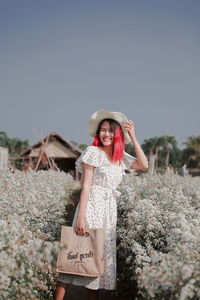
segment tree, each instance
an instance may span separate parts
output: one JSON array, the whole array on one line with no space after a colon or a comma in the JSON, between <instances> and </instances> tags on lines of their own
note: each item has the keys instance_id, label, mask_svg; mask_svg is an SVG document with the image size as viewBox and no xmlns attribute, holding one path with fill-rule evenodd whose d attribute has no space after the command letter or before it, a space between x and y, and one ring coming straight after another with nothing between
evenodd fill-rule
<instances>
[{"instance_id":1,"label":"tree","mask_svg":"<svg viewBox=\"0 0 200 300\"><path fill-rule=\"evenodd\" d=\"M145 139L141 146L146 155L147 155L148 159L150 159L150 157L154 154L156 142L157 142L157 138L155 137L153 138Z\"/></svg>"},{"instance_id":2,"label":"tree","mask_svg":"<svg viewBox=\"0 0 200 300\"><path fill-rule=\"evenodd\" d=\"M72 140L70 141L74 146L78 147L78 143Z\"/></svg>"},{"instance_id":3,"label":"tree","mask_svg":"<svg viewBox=\"0 0 200 300\"><path fill-rule=\"evenodd\" d=\"M142 145L141 146L143 150L147 156L147 157L149 161L150 167L149 166L149 171L152 175L154 173L155 165L156 163L157 165L157 160L158 156L159 148L160 141L158 137L152 137L154 138L145 139Z\"/></svg>"},{"instance_id":4,"label":"tree","mask_svg":"<svg viewBox=\"0 0 200 300\"><path fill-rule=\"evenodd\" d=\"M182 144L184 144L188 147L183 150L182 159L182 163L187 163L189 167L194 168L200 168L200 135L199 135L197 136L188 137L187 141Z\"/></svg>"},{"instance_id":5,"label":"tree","mask_svg":"<svg viewBox=\"0 0 200 300\"><path fill-rule=\"evenodd\" d=\"M3 147L8 148L9 140L9 139L6 132L2 131L0 133L0 145Z\"/></svg>"},{"instance_id":6,"label":"tree","mask_svg":"<svg viewBox=\"0 0 200 300\"><path fill-rule=\"evenodd\" d=\"M160 145L162 145L163 149L163 150L166 154L165 161L165 166L166 168L169 164L169 160L171 147L172 147L172 150L177 149L177 142L175 137L170 135L165 135L160 138Z\"/></svg>"},{"instance_id":7,"label":"tree","mask_svg":"<svg viewBox=\"0 0 200 300\"><path fill-rule=\"evenodd\" d=\"M89 146L86 144L80 144L80 146L77 142L73 141L70 141L71 143L81 150L83 151Z\"/></svg>"},{"instance_id":8,"label":"tree","mask_svg":"<svg viewBox=\"0 0 200 300\"><path fill-rule=\"evenodd\" d=\"M11 156L14 157L18 156L20 152L29 147L29 141L27 139L23 141L18 138L9 138L6 132L2 131L1 133L0 131L0 146L7 148L8 148L10 157Z\"/></svg>"},{"instance_id":9,"label":"tree","mask_svg":"<svg viewBox=\"0 0 200 300\"><path fill-rule=\"evenodd\" d=\"M79 146L79 150L80 148L83 152L88 146L87 144L80 144Z\"/></svg>"},{"instance_id":10,"label":"tree","mask_svg":"<svg viewBox=\"0 0 200 300\"><path fill-rule=\"evenodd\" d=\"M170 150L170 155L169 160L173 167L174 168L180 168L181 166L182 150L181 151L178 147Z\"/></svg>"},{"instance_id":11,"label":"tree","mask_svg":"<svg viewBox=\"0 0 200 300\"><path fill-rule=\"evenodd\" d=\"M136 153L134 148L132 144L133 143L128 143L130 144L125 144L125 151L131 155L135 157L136 155Z\"/></svg>"}]
</instances>

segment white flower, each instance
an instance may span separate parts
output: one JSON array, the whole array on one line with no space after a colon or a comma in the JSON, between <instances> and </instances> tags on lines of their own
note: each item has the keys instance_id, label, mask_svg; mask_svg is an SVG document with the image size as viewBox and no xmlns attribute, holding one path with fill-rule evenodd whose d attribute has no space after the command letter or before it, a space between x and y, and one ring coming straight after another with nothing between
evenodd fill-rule
<instances>
[{"instance_id":1,"label":"white flower","mask_svg":"<svg viewBox=\"0 0 200 300\"><path fill-rule=\"evenodd\" d=\"M0 171L0 249L0 298L8 299L17 297L26 300L34 300L43 298L50 299L51 292L50 281L53 285L53 275L52 264L55 264L55 258L58 252L58 242L52 242L44 243L44 239L50 238L52 240L57 239L57 233L60 232L61 217L65 211L66 199L70 192L73 186L73 181L72 177L62 172L41 171L35 172L31 170L26 173L16 171L13 173L9 170ZM42 297L35 287L42 290ZM44 297L44 289L46 293Z\"/></svg>"},{"instance_id":2,"label":"white flower","mask_svg":"<svg viewBox=\"0 0 200 300\"><path fill-rule=\"evenodd\" d=\"M118 221L119 226L118 233L121 244L120 251L128 252L132 251L132 260L128 257L127 261L129 270L132 263L132 272L137 275L137 279L140 292L144 299L154 299L155 295L160 299L164 299L167 292L172 299L186 299L199 298L200 272L199 266L200 254L200 178L180 178L177 174L168 176L161 176L161 175L127 178L121 189L122 195L119 200L118 207L120 219ZM127 269L124 265L124 273Z\"/></svg>"},{"instance_id":3,"label":"white flower","mask_svg":"<svg viewBox=\"0 0 200 300\"><path fill-rule=\"evenodd\" d=\"M191 277L192 273L193 273L193 269L189 266L188 265L184 265L182 268L182 274L183 280L187 279L187 278Z\"/></svg>"}]
</instances>

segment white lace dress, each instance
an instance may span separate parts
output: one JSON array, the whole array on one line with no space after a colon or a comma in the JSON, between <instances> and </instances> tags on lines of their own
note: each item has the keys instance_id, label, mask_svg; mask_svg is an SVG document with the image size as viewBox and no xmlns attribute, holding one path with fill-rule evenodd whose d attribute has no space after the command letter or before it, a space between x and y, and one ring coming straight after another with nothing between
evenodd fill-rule
<instances>
[{"instance_id":1,"label":"white lace dress","mask_svg":"<svg viewBox=\"0 0 200 300\"><path fill-rule=\"evenodd\" d=\"M103 228L105 237L104 248L104 256L105 266L103 275L95 278L60 273L57 280L63 282L85 287L93 290L101 289L112 290L116 289L116 234L117 208L116 197L121 194L116 189L120 183L125 172L125 169L129 169L135 160L136 158L124 152L124 157L119 166L110 162L104 152L95 146L88 146L76 162L76 167L81 174L82 172L82 162L86 163L95 167L93 179L89 197L85 213L87 227L94 229ZM79 204L77 205L72 226L75 226L78 214Z\"/></svg>"}]
</instances>

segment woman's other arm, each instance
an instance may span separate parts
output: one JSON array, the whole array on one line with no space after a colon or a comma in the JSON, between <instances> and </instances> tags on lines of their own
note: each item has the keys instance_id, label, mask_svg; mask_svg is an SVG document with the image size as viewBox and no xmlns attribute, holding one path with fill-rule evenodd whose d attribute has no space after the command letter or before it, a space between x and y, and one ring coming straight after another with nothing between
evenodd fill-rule
<instances>
[{"instance_id":1,"label":"woman's other arm","mask_svg":"<svg viewBox=\"0 0 200 300\"><path fill-rule=\"evenodd\" d=\"M91 186L94 172L94 166L86 164L87 163L82 163L83 165L83 179L82 188L80 196L80 199L79 210L75 229L78 234L84 234L86 229L85 212L87 205L88 200Z\"/></svg>"},{"instance_id":2,"label":"woman's other arm","mask_svg":"<svg viewBox=\"0 0 200 300\"><path fill-rule=\"evenodd\" d=\"M134 146L136 152L136 156L137 158L131 167L132 169L139 170L147 170L148 168L148 162L146 157L139 143L136 138L135 134L134 123L130 120L125 123L125 130L126 128L128 132L131 140Z\"/></svg>"}]
</instances>

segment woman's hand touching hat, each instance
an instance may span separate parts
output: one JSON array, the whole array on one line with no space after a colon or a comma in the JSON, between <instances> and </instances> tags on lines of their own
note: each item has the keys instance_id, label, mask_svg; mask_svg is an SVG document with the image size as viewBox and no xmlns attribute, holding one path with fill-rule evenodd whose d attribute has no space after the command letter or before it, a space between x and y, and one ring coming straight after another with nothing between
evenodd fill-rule
<instances>
[{"instance_id":1,"label":"woman's hand touching hat","mask_svg":"<svg viewBox=\"0 0 200 300\"><path fill-rule=\"evenodd\" d=\"M127 130L129 135L131 139L132 140L136 138L135 133L135 126L133 121L131 120L127 121L124 123L124 128Z\"/></svg>"}]
</instances>

